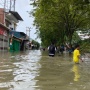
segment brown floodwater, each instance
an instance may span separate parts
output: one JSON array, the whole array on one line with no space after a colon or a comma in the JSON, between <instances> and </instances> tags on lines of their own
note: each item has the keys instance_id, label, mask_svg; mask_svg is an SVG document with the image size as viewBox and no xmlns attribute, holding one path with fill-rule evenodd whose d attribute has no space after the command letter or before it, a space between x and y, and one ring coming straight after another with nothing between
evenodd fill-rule
<instances>
[{"instance_id":1,"label":"brown floodwater","mask_svg":"<svg viewBox=\"0 0 90 90\"><path fill-rule=\"evenodd\" d=\"M80 64L74 64L72 59L72 55L67 55L69 54L65 53L64 54L60 56L56 55L55 57L49 57L47 53L43 53L39 50L29 50L31 51L20 52L16 52L12 53L8 52L4 52L0 53L0 90L90 90L90 58L86 57L83 58L84 62L80 62Z\"/></svg>"}]
</instances>

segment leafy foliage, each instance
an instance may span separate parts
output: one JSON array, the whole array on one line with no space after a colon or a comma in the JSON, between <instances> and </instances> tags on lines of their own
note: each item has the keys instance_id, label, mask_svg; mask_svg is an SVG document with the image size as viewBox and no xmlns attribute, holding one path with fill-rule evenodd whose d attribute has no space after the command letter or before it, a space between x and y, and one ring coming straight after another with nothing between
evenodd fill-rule
<instances>
[{"instance_id":1,"label":"leafy foliage","mask_svg":"<svg viewBox=\"0 0 90 90\"><path fill-rule=\"evenodd\" d=\"M35 49L39 49L40 47L40 43L36 42L38 41L32 40L32 42L35 46Z\"/></svg>"},{"instance_id":2,"label":"leafy foliage","mask_svg":"<svg viewBox=\"0 0 90 90\"><path fill-rule=\"evenodd\" d=\"M56 43L58 45L59 43L59 45L66 42L68 40L69 43L71 43L73 38L73 34L78 30L84 30L82 29L88 30L90 27L90 7L89 0L35 0L33 4L33 6L35 6L36 7L33 12L33 16L35 17L34 25L36 25L37 30L38 34L41 39L42 43L46 46L47 46L52 42Z\"/></svg>"}]
</instances>

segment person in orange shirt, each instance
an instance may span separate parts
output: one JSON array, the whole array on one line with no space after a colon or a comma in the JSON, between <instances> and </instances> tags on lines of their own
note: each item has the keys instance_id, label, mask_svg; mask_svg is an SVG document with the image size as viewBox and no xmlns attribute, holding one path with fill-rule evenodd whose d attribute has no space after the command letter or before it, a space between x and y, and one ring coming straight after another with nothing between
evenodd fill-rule
<instances>
[{"instance_id":1,"label":"person in orange shirt","mask_svg":"<svg viewBox=\"0 0 90 90\"><path fill-rule=\"evenodd\" d=\"M73 60L75 63L79 63L79 61L80 59L83 63L83 61L80 57L80 50L79 52L80 47L81 46L77 45L76 44L75 49L73 53Z\"/></svg>"}]
</instances>

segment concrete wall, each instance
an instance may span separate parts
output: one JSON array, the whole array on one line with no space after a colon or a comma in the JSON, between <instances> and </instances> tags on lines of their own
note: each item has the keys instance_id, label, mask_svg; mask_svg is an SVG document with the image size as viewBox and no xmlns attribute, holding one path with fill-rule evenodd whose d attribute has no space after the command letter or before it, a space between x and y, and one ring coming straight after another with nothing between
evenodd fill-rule
<instances>
[{"instance_id":1,"label":"concrete wall","mask_svg":"<svg viewBox=\"0 0 90 90\"><path fill-rule=\"evenodd\" d=\"M4 16L4 9L2 8L0 8L0 21L3 25L4 23L4 19L5 21Z\"/></svg>"},{"instance_id":2,"label":"concrete wall","mask_svg":"<svg viewBox=\"0 0 90 90\"><path fill-rule=\"evenodd\" d=\"M0 26L0 51L8 51L9 43L9 35L8 30L7 30L4 28Z\"/></svg>"}]
</instances>

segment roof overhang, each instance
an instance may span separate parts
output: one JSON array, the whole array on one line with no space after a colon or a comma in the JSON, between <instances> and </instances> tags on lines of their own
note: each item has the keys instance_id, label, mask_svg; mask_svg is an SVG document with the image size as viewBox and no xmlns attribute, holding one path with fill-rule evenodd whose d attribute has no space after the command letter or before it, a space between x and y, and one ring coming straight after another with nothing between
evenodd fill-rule
<instances>
[{"instance_id":1,"label":"roof overhang","mask_svg":"<svg viewBox=\"0 0 90 90\"><path fill-rule=\"evenodd\" d=\"M24 21L23 20L19 14L17 13L19 12L12 11L8 11L10 12L6 12L6 19L8 19L17 23L20 21Z\"/></svg>"},{"instance_id":2,"label":"roof overhang","mask_svg":"<svg viewBox=\"0 0 90 90\"><path fill-rule=\"evenodd\" d=\"M18 20L23 21L23 20L19 14L17 13L19 12L12 11L8 11Z\"/></svg>"},{"instance_id":3,"label":"roof overhang","mask_svg":"<svg viewBox=\"0 0 90 90\"><path fill-rule=\"evenodd\" d=\"M7 20L10 19L8 20L13 21L17 23L19 22L11 13L7 13L9 14L6 14L6 18Z\"/></svg>"}]
</instances>

